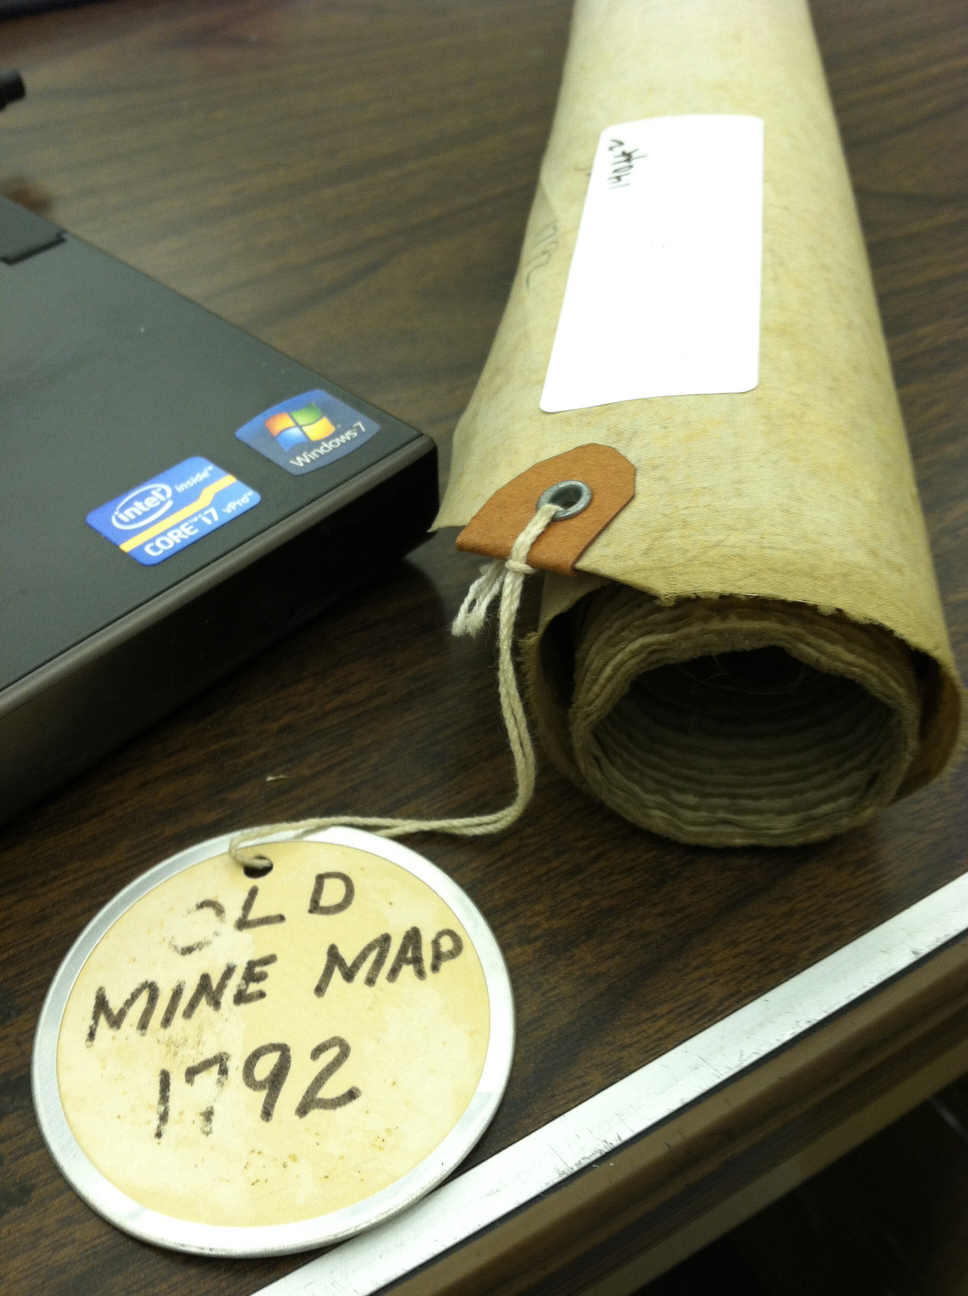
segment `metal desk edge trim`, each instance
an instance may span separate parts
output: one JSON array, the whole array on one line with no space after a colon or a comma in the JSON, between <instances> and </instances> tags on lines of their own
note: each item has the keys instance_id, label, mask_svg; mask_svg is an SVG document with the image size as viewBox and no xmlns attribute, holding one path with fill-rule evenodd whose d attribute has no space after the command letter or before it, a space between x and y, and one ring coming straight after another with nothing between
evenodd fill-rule
<instances>
[{"instance_id":1,"label":"metal desk edge trim","mask_svg":"<svg viewBox=\"0 0 968 1296\"><path fill-rule=\"evenodd\" d=\"M370 1296L485 1229L773 1053L968 931L968 877L966 873L659 1057L447 1183L402 1214L335 1248L255 1293L260 1296Z\"/></svg>"}]
</instances>

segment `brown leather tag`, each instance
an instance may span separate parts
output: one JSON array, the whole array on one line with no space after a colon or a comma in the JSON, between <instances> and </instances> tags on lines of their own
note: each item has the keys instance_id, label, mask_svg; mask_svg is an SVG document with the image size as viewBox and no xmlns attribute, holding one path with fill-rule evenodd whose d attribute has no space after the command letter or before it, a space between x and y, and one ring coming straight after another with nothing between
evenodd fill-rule
<instances>
[{"instance_id":1,"label":"brown leather tag","mask_svg":"<svg viewBox=\"0 0 968 1296\"><path fill-rule=\"evenodd\" d=\"M592 490L592 500L585 510L571 518L553 522L532 546L528 556L529 565L567 575L574 574L574 564L589 545L635 495L635 467L617 450L601 444L587 444L537 463L499 489L474 516L456 539L457 549L503 559L508 558L514 541L535 513L539 496L549 487L566 480L584 481Z\"/></svg>"}]
</instances>

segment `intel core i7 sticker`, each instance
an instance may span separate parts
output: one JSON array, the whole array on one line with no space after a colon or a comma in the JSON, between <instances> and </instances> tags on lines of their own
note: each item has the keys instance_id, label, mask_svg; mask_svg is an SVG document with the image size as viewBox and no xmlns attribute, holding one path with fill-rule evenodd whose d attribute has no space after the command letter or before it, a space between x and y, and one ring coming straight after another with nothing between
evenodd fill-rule
<instances>
[{"instance_id":1,"label":"intel core i7 sticker","mask_svg":"<svg viewBox=\"0 0 968 1296\"><path fill-rule=\"evenodd\" d=\"M86 520L90 526L143 565L156 565L260 503L259 493L205 458L196 456L182 462L89 513Z\"/></svg>"},{"instance_id":2,"label":"intel core i7 sticker","mask_svg":"<svg viewBox=\"0 0 968 1296\"><path fill-rule=\"evenodd\" d=\"M299 475L313 471L356 450L377 433L380 425L321 389L315 389L277 404L259 414L236 432L235 436L291 474Z\"/></svg>"}]
</instances>

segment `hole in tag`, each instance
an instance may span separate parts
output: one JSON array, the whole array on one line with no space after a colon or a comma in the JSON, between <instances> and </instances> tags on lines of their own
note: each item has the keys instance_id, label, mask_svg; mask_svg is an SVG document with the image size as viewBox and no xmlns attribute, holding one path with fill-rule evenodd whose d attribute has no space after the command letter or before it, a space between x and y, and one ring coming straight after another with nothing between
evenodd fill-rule
<instances>
[{"instance_id":1,"label":"hole in tag","mask_svg":"<svg viewBox=\"0 0 968 1296\"><path fill-rule=\"evenodd\" d=\"M268 857L262 856L258 856L250 863L243 865L243 871L246 877L253 878L260 878L265 876L273 870L273 863Z\"/></svg>"},{"instance_id":2,"label":"hole in tag","mask_svg":"<svg viewBox=\"0 0 968 1296\"><path fill-rule=\"evenodd\" d=\"M539 509L547 504L557 505L559 511L553 521L565 520L580 513L589 505L592 499L592 492L586 483L576 480L567 480L555 484L543 492L537 502L536 508Z\"/></svg>"}]
</instances>

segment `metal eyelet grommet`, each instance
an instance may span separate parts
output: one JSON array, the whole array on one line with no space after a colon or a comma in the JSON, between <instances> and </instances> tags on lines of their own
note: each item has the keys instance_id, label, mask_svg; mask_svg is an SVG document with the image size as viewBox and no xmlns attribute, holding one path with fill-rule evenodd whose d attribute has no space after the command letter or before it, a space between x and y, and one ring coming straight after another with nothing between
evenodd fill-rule
<instances>
[{"instance_id":1,"label":"metal eyelet grommet","mask_svg":"<svg viewBox=\"0 0 968 1296\"><path fill-rule=\"evenodd\" d=\"M566 520L582 512L590 503L593 497L591 489L586 483L576 480L566 480L553 485L543 492L537 501L536 510L547 504L557 505L559 511L552 521Z\"/></svg>"}]
</instances>

